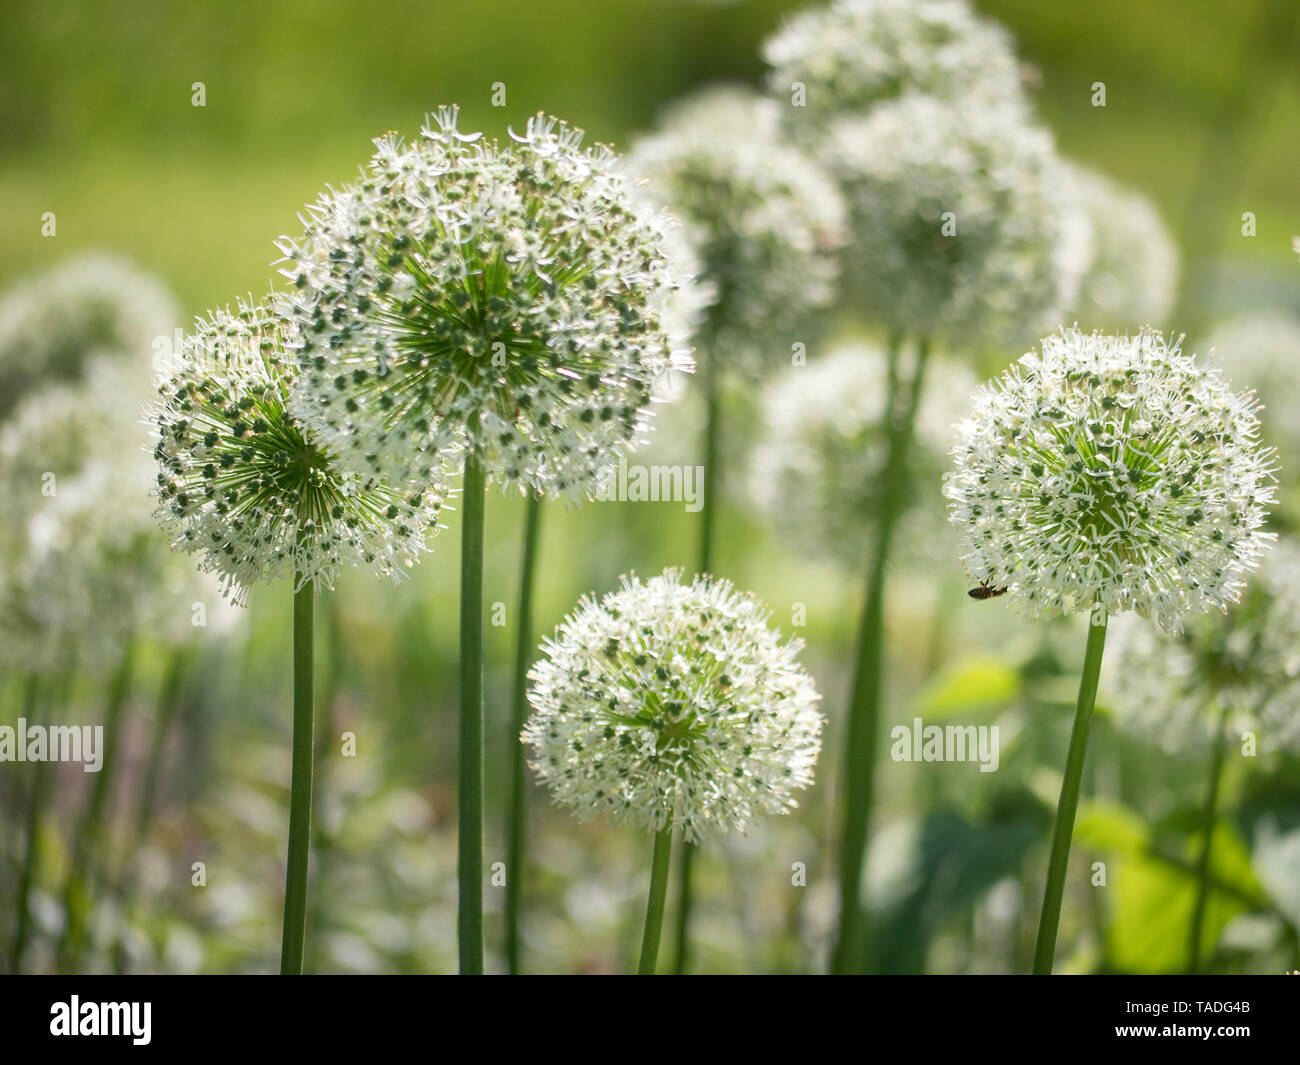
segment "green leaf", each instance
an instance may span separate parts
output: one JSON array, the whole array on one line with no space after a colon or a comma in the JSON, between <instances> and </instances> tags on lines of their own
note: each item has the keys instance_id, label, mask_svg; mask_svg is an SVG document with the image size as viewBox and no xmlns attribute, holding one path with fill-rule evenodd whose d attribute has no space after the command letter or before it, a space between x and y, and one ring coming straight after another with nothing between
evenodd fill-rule
<instances>
[{"instance_id":1,"label":"green leaf","mask_svg":"<svg viewBox=\"0 0 1300 1065\"><path fill-rule=\"evenodd\" d=\"M1080 845L1100 853L1106 861L1106 885L1097 887L1109 915L1105 940L1110 967L1125 973L1185 972L1189 959L1189 936L1196 895L1195 865L1201 842L1197 835L1187 837L1181 854L1163 854L1153 845L1151 829L1135 811L1117 804L1095 801L1081 805L1076 823L1075 840ZM1216 825L1210 864L1211 883L1203 926L1202 958L1211 957L1223 929L1235 917L1249 910L1262 893L1253 873L1248 848L1228 821Z\"/></svg>"},{"instance_id":2,"label":"green leaf","mask_svg":"<svg viewBox=\"0 0 1300 1065\"><path fill-rule=\"evenodd\" d=\"M988 709L1001 707L1014 700L1020 692L1020 673L1009 664L991 656L975 656L961 660L946 668L919 693L916 704L917 712L926 718L940 720L964 717Z\"/></svg>"},{"instance_id":3,"label":"green leaf","mask_svg":"<svg viewBox=\"0 0 1300 1065\"><path fill-rule=\"evenodd\" d=\"M1129 855L1144 855L1150 845L1150 832L1147 825L1136 812L1119 804L1095 800L1080 803L1075 824L1074 839L1080 843L1102 852Z\"/></svg>"}]
</instances>

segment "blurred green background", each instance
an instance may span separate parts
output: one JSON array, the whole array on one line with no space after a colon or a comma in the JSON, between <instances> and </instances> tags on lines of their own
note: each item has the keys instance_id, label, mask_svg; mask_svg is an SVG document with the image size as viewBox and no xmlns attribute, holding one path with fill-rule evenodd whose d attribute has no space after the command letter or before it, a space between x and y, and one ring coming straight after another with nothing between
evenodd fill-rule
<instances>
[{"instance_id":1,"label":"blurred green background","mask_svg":"<svg viewBox=\"0 0 1300 1065\"><path fill-rule=\"evenodd\" d=\"M763 0L721 5L678 0L554 1L540 6L501 0L467 4L395 2L376 7L336 0L306 6L276 0L160 7L140 0L103 4L10 0L0 51L0 203L6 240L0 250L0 278L12 277L90 244L122 249L167 278L193 312L268 282L271 237L295 228L295 214L326 182L348 180L368 155L370 138L392 129L411 135L426 112L441 103L460 102L469 127L500 133L542 109L587 129L591 138L623 145L677 95L711 79L759 80L758 44L796 4ZM1294 42L1294 5L1283 0L1155 0L1046 6L1033 0L987 0L975 6L1006 23L1041 76L1038 104L1065 152L1143 190L1157 202L1194 265L1206 256L1276 265L1285 261L1300 223L1296 189L1300 166L1300 68ZM1255 241L1240 238L1240 213L1250 209L1260 220ZM57 239L41 238L40 215L52 209L60 219ZM1090 107L1091 84L1106 82L1107 107ZM206 84L207 107L191 106L191 84ZM506 84L507 107L490 106L495 82Z\"/></svg>"},{"instance_id":2,"label":"blurred green background","mask_svg":"<svg viewBox=\"0 0 1300 1065\"><path fill-rule=\"evenodd\" d=\"M586 128L590 138L623 146L675 97L713 79L760 80L759 44L793 5L771 0L721 4L658 0L371 4L272 0L182 5L8 0L0 19L0 284L94 247L124 253L171 285L189 315L272 283L275 236L297 229L296 214L325 184L350 179L385 130L414 135L426 110L458 101L467 127L499 135L541 109ZM1300 77L1294 0L1101 0L1085 5L985 0L975 6L1006 23L1039 76L1038 105L1065 153L1149 194L1178 238L1184 255L1181 326L1194 334L1216 310L1300 306L1292 235L1300 232ZM894 971L1001 971L1026 967L1082 638L1071 625L1029 627L995 604L970 607L956 560L947 574L901 572L889 609L895 721L921 714L1003 725L1002 769L885 767L873 859L874 967ZM343 580L320 636L324 699L311 961L319 970L450 970L454 961L456 515L411 583L397 590L354 575ZM165 666L147 658L132 689L134 761L119 783L108 867L141 880L128 968L182 970L271 969L278 935L289 755L288 588L257 587L244 630L204 655L189 676L160 787L158 826L134 841L127 822ZM722 515L719 571L762 597L788 632L794 603L807 603L806 652L832 718L818 784L799 813L706 853L700 867L695 968L708 971L819 970L832 915L831 813L859 577L805 559L732 494ZM1065 967L1086 971L1179 969L1191 893L1189 850L1204 770L1131 745L1102 716L1077 835L1080 867L1101 853L1124 869L1106 896L1071 887L1058 955ZM639 930L648 842L638 832L572 823L535 790L525 964L535 970L624 970ZM678 505L609 504L546 511L536 620L547 632L586 590L609 590L619 574L690 562L698 518ZM1296 968L1300 897L1260 885L1259 826L1300 827L1300 793L1293 773L1231 778L1235 829L1216 853L1215 936L1239 917L1216 959L1221 968ZM489 863L499 858L513 628L489 628ZM486 598L513 613L522 504L491 499ZM45 895L54 894L67 848L56 817L45 829ZM69 817L83 800L85 782L65 773L53 801ZM686 462L697 452L689 430L663 445ZM358 757L337 757L343 730L357 734ZM809 887L790 888L791 863L807 863ZM191 862L207 863L208 887L190 887ZM49 897L37 910L46 933L58 919ZM1257 237L1241 236L1242 212L1256 213ZM41 236L42 213L53 211L58 236ZM1097 81L1106 83L1107 107L1089 105ZM192 83L203 82L207 106L191 106ZM505 84L507 107L491 106L494 83Z\"/></svg>"}]
</instances>

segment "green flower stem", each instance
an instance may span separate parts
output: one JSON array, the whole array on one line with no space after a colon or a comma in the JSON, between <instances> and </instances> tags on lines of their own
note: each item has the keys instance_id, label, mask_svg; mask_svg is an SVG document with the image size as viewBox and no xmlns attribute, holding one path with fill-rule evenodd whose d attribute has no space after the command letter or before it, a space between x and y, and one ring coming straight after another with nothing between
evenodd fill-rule
<instances>
[{"instance_id":1,"label":"green flower stem","mask_svg":"<svg viewBox=\"0 0 1300 1065\"><path fill-rule=\"evenodd\" d=\"M901 363L902 335L896 332L889 337L886 409L889 413L886 461L881 472L880 503L872 553L869 559L864 604L859 630L845 750L843 823L840 856L840 920L830 971L841 975L861 967L863 915L860 896L874 793L874 778L883 685L884 610L888 560L897 523L906 506L908 459L929 351L929 339L920 340L910 382L904 385Z\"/></svg>"},{"instance_id":2,"label":"green flower stem","mask_svg":"<svg viewBox=\"0 0 1300 1065\"><path fill-rule=\"evenodd\" d=\"M335 748L335 710L342 672L343 648L337 595L328 595L323 600L325 617L322 626L326 648L326 663L323 672L323 683L317 703L320 709L319 731L325 742L316 751L313 791L316 797L329 794L329 773ZM328 898L319 889L308 917L307 940L305 947L305 965L308 972L318 972L322 953L322 943L327 939L323 931L329 926ZM330 883L328 868L334 843L333 835L321 822L322 800L316 799L313 804L313 819L312 834L317 884L323 887Z\"/></svg>"},{"instance_id":3,"label":"green flower stem","mask_svg":"<svg viewBox=\"0 0 1300 1065\"><path fill-rule=\"evenodd\" d=\"M712 573L714 532L716 521L716 475L720 428L720 399L715 358L705 357L702 365L707 408L704 443L704 478L697 573L702 574ZM678 869L678 905L674 935L674 958L672 972L680 976L688 970L690 950L689 929L693 903L692 876L697 845L683 841Z\"/></svg>"},{"instance_id":4,"label":"green flower stem","mask_svg":"<svg viewBox=\"0 0 1300 1065\"><path fill-rule=\"evenodd\" d=\"M647 904L645 926L637 975L651 975L655 973L660 942L672 844L672 830L670 825L655 834L650 885Z\"/></svg>"},{"instance_id":5,"label":"green flower stem","mask_svg":"<svg viewBox=\"0 0 1300 1065\"><path fill-rule=\"evenodd\" d=\"M50 777L47 761L39 761L31 766L31 783L27 811L24 852L15 898L15 931L10 953L10 973L20 973L30 927L29 900L39 861L39 837L41 814L48 797ZM38 677L35 673L28 675L24 683L22 699L22 716L36 724L42 712L41 685Z\"/></svg>"},{"instance_id":6,"label":"green flower stem","mask_svg":"<svg viewBox=\"0 0 1300 1065\"><path fill-rule=\"evenodd\" d=\"M463 974L483 973L483 796L484 774L483 728L483 568L485 508L485 474L480 462L471 452L464 466L461 548L460 627L460 671L458 813L458 921L459 971Z\"/></svg>"},{"instance_id":7,"label":"green flower stem","mask_svg":"<svg viewBox=\"0 0 1300 1065\"><path fill-rule=\"evenodd\" d=\"M515 975L521 971L520 915L527 813L526 794L525 749L520 737L525 725L528 707L527 694L527 673L535 648L533 637L533 597L536 561L539 543L542 499L531 494L527 501L522 551L517 618L517 638L513 700L508 744L511 755L510 795L506 828L507 848L505 912L505 946L509 974Z\"/></svg>"},{"instance_id":8,"label":"green flower stem","mask_svg":"<svg viewBox=\"0 0 1300 1065\"><path fill-rule=\"evenodd\" d=\"M1199 971L1201 959L1202 934L1210 889L1210 860L1226 750L1225 733L1230 707L1225 703L1220 713L1212 757L1208 790L1203 813L1203 840L1196 867L1197 886L1193 913L1189 931L1189 956L1188 971L1193 974Z\"/></svg>"},{"instance_id":9,"label":"green flower stem","mask_svg":"<svg viewBox=\"0 0 1300 1065\"><path fill-rule=\"evenodd\" d=\"M283 919L281 974L302 974L305 936L312 805L314 743L314 586L309 582L297 587L302 577L295 573L295 590L293 600L293 731L289 836Z\"/></svg>"},{"instance_id":10,"label":"green flower stem","mask_svg":"<svg viewBox=\"0 0 1300 1065\"><path fill-rule=\"evenodd\" d=\"M1033 971L1034 975L1049 975L1052 969L1071 840L1078 801L1089 733L1097 691L1104 648L1107 624L1104 616L1099 624L1094 621L1090 626L1063 782L1059 800L1034 956Z\"/></svg>"},{"instance_id":11,"label":"green flower stem","mask_svg":"<svg viewBox=\"0 0 1300 1065\"><path fill-rule=\"evenodd\" d=\"M65 920L56 953L58 971L77 971L85 941L93 882L99 857L97 845L105 813L108 795L119 763L116 757L123 709L130 688L134 665L134 641L128 639L107 690L104 711L102 764L94 779L88 803L75 835L72 856L62 898Z\"/></svg>"}]
</instances>

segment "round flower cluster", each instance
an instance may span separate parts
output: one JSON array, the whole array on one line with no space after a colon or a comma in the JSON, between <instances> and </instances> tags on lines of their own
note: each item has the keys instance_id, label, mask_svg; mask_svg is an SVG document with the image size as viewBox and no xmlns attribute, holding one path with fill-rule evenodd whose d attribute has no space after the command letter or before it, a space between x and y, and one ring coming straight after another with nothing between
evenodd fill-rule
<instances>
[{"instance_id":1,"label":"round flower cluster","mask_svg":"<svg viewBox=\"0 0 1300 1065\"><path fill-rule=\"evenodd\" d=\"M29 517L58 493L61 482L78 475L89 462L113 455L115 464L147 477L148 458L142 447L144 436L135 416L148 397L148 375L133 373L130 366L113 355L94 355L86 359L80 380L60 380L23 397L0 428L0 484L7 504L0 513L0 525L22 540ZM6 545L14 542L14 535L3 536Z\"/></svg>"},{"instance_id":2,"label":"round flower cluster","mask_svg":"<svg viewBox=\"0 0 1300 1065\"><path fill-rule=\"evenodd\" d=\"M1240 385L1253 389L1264 400L1263 439L1277 447L1282 475L1293 483L1300 472L1300 419L1293 414L1300 399L1300 323L1295 318L1274 312L1240 316L1220 323L1210 333L1208 345ZM1287 508L1285 493L1281 503Z\"/></svg>"},{"instance_id":3,"label":"round flower cluster","mask_svg":"<svg viewBox=\"0 0 1300 1065\"><path fill-rule=\"evenodd\" d=\"M23 573L30 611L41 637L60 652L73 645L78 668L109 669L132 639L154 640L175 647L194 635L193 608L216 591L162 543L148 503L148 475L133 463L127 466L112 460L91 463L74 479L61 481L57 495L30 523L30 557ZM222 615L213 610L213 622Z\"/></svg>"},{"instance_id":4,"label":"round flower cluster","mask_svg":"<svg viewBox=\"0 0 1300 1065\"><path fill-rule=\"evenodd\" d=\"M532 748L534 769L551 788L554 800L585 820L604 813L614 822L630 821L656 831L672 825L690 842L734 828L744 832L762 815L787 812L796 806L795 792L810 785L820 746L821 717L812 680L797 662L801 641L781 642L760 602L724 581L704 577L685 585L675 570L643 582L633 576L601 601L586 597L542 646L547 656L530 670L532 715L521 738Z\"/></svg>"},{"instance_id":5,"label":"round flower cluster","mask_svg":"<svg viewBox=\"0 0 1300 1065\"><path fill-rule=\"evenodd\" d=\"M863 559L879 500L878 489L887 449L885 353L871 344L856 341L843 343L807 366L792 368L773 380L762 395L762 438L755 451L750 478L751 496L769 513L793 542L855 566ZM943 527L934 489L946 466L952 425L964 412L977 380L964 366L932 357L917 417L909 478L915 522L900 540L914 547L928 544L936 525Z\"/></svg>"},{"instance_id":6,"label":"round flower cluster","mask_svg":"<svg viewBox=\"0 0 1300 1065\"><path fill-rule=\"evenodd\" d=\"M823 159L844 188L853 239L843 255L845 288L880 320L915 335L941 333L967 344L987 338L1000 340L1055 326L1059 309L1072 303L1086 262L1079 259L1077 241L1065 240L1075 208L1050 135L1010 109L960 107L933 97L911 96L875 107L868 115L838 120Z\"/></svg>"},{"instance_id":7,"label":"round flower cluster","mask_svg":"<svg viewBox=\"0 0 1300 1065\"><path fill-rule=\"evenodd\" d=\"M1032 616L1101 608L1110 616L1130 609L1153 620L1166 632L1178 632L1183 616L1232 605L1272 536L1260 530L1274 497L1273 452L1259 445L1255 397L1234 391L1216 368L1202 366L1156 332L1147 330L1127 338L1069 330L1048 338L995 381L977 390L974 412L956 426L955 469L944 478L951 519L962 530L966 571L973 579L1009 591L1010 601Z\"/></svg>"},{"instance_id":8,"label":"round flower cluster","mask_svg":"<svg viewBox=\"0 0 1300 1065\"><path fill-rule=\"evenodd\" d=\"M126 261L105 253L89 253L68 261L47 272L12 287L0 301L0 418L8 414L23 395L40 385L80 377L86 358L96 355L148 358L156 339L169 336L179 315L173 297L160 282Z\"/></svg>"},{"instance_id":9,"label":"round flower cluster","mask_svg":"<svg viewBox=\"0 0 1300 1065\"><path fill-rule=\"evenodd\" d=\"M843 241L844 208L837 188L809 156L781 141L775 104L741 87L714 87L673 108L665 117L659 132L638 142L628 160L628 170L648 179L651 193L681 218L699 256L701 277L712 285L714 299L702 330L707 336L709 357L724 357L733 363L757 362L755 349L787 343L808 321L809 313L832 302L839 267L834 252Z\"/></svg>"},{"instance_id":10,"label":"round flower cluster","mask_svg":"<svg viewBox=\"0 0 1300 1065\"><path fill-rule=\"evenodd\" d=\"M1074 308L1079 319L1088 326L1161 325L1173 306L1179 267L1178 251L1172 236L1149 199L1119 185L1102 175L1072 164L1068 169L1069 179L1089 221L1091 263L1083 277Z\"/></svg>"},{"instance_id":11,"label":"round flower cluster","mask_svg":"<svg viewBox=\"0 0 1300 1065\"><path fill-rule=\"evenodd\" d=\"M912 92L951 101L964 100L980 108L988 106L1024 108L1020 71L1010 36L1000 25L978 16L965 0L836 0L828 6L796 13L764 46L764 56L771 68L767 85L775 98L794 105L782 108L790 135L804 142L823 142L837 117L869 111L875 105Z\"/></svg>"},{"instance_id":12,"label":"round flower cluster","mask_svg":"<svg viewBox=\"0 0 1300 1065\"><path fill-rule=\"evenodd\" d=\"M293 575L298 589L309 583L331 587L342 568L359 565L398 582L438 529L438 515L447 490L438 466L425 466L420 479L401 487L341 470L332 451L314 438L286 409L296 373L286 363L286 347L293 343L292 325L266 304L240 303L235 311L221 310L198 322L182 346L179 359L159 380L160 403L155 406L158 513L176 548L198 555L201 569L220 575L224 592L242 604L252 582Z\"/></svg>"},{"instance_id":13,"label":"round flower cluster","mask_svg":"<svg viewBox=\"0 0 1300 1065\"><path fill-rule=\"evenodd\" d=\"M351 471L401 484L449 447L472 454L504 488L586 499L613 460L634 447L647 427L653 388L661 374L692 367L677 341L674 296L681 286L668 215L651 210L606 148L583 149L581 132L539 115L528 122L525 134L503 147L457 130L455 109L443 109L415 145L384 138L358 182L318 199L299 238L280 241L294 287L289 313L298 328L293 347L302 372L292 391L290 409Z\"/></svg>"},{"instance_id":14,"label":"round flower cluster","mask_svg":"<svg viewBox=\"0 0 1300 1065\"><path fill-rule=\"evenodd\" d=\"M1261 753L1283 749L1300 753L1300 549L1290 540L1280 539L1262 560L1238 604L1226 614L1216 612L1189 620L1179 637L1161 635L1148 623L1127 619L1112 639L1119 649L1117 676L1125 679L1112 698L1119 723L1128 730L1174 753L1194 751L1213 740L1221 722L1229 741L1238 741L1246 730L1256 734Z\"/></svg>"},{"instance_id":15,"label":"round flower cluster","mask_svg":"<svg viewBox=\"0 0 1300 1065\"><path fill-rule=\"evenodd\" d=\"M131 365L111 356L96 356L86 361L82 380L53 384L24 397L0 433L0 483L6 503L0 522L0 600L0 645L5 661L17 669L52 672L67 670L75 657L75 667L95 673L113 667L131 639L139 636L175 645L193 635L192 608L212 592L159 541L148 498L150 467L143 431L135 419L148 377L131 372Z\"/></svg>"}]
</instances>

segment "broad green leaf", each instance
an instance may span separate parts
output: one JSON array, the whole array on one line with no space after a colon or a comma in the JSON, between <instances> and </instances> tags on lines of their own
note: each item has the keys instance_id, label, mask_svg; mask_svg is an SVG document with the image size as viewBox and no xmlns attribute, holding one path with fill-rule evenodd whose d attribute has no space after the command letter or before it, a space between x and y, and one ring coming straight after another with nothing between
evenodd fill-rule
<instances>
[{"instance_id":1,"label":"broad green leaf","mask_svg":"<svg viewBox=\"0 0 1300 1065\"><path fill-rule=\"evenodd\" d=\"M1020 676L1018 671L1007 663L991 656L977 656L961 660L946 668L919 693L916 702L916 711L929 721L957 718L1005 705L1017 697L1020 690Z\"/></svg>"}]
</instances>

